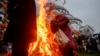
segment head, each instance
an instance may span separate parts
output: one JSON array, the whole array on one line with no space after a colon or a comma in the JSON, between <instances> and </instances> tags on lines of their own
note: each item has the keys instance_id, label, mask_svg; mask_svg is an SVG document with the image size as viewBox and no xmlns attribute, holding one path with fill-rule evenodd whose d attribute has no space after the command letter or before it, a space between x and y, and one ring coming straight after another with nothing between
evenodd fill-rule
<instances>
[{"instance_id":1,"label":"head","mask_svg":"<svg viewBox=\"0 0 100 56\"><path fill-rule=\"evenodd\" d=\"M4 15L2 14L0 14L0 22L3 18L4 20Z\"/></svg>"},{"instance_id":2,"label":"head","mask_svg":"<svg viewBox=\"0 0 100 56\"><path fill-rule=\"evenodd\" d=\"M53 19L58 15L61 13L59 11L54 9L54 10L51 11L51 16Z\"/></svg>"}]
</instances>

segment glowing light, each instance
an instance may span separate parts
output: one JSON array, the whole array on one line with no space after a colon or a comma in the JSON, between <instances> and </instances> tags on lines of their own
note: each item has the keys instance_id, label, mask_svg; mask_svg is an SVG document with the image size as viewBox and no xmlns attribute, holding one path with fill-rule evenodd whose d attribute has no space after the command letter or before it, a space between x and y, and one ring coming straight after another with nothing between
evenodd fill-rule
<instances>
[{"instance_id":1,"label":"glowing light","mask_svg":"<svg viewBox=\"0 0 100 56\"><path fill-rule=\"evenodd\" d=\"M30 44L28 52L28 56L61 56L61 54L59 50L59 48L57 44L56 42L55 44L55 40L54 42L53 38L54 40L53 35L50 30L50 28L49 30L46 26L47 21L45 20L46 18L45 7L44 9L45 2L43 2L47 0L39 0L40 9L39 12L39 17L37 19L37 38L36 42L30 43Z\"/></svg>"}]
</instances>

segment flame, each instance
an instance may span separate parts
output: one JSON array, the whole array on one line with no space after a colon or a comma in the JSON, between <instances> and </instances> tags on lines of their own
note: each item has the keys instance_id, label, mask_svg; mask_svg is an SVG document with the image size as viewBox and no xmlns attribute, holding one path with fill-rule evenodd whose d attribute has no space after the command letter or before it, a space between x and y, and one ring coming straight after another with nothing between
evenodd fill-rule
<instances>
[{"instance_id":1,"label":"flame","mask_svg":"<svg viewBox=\"0 0 100 56\"><path fill-rule=\"evenodd\" d=\"M40 9L39 13L39 17L37 19L37 40L35 42L31 43L30 43L28 52L28 56L62 56L59 50L59 46L57 44L54 40L53 35L50 30L50 28L45 25L49 22L46 21L46 15L47 17L44 6L45 4L45 2L43 2L47 0L40 0L39 1Z\"/></svg>"}]
</instances>

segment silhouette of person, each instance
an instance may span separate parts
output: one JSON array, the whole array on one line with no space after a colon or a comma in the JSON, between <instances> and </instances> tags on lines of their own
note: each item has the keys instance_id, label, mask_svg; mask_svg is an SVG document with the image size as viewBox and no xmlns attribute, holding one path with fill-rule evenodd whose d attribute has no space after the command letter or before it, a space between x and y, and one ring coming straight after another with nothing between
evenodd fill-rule
<instances>
[{"instance_id":1,"label":"silhouette of person","mask_svg":"<svg viewBox=\"0 0 100 56\"><path fill-rule=\"evenodd\" d=\"M11 42L12 44L12 56L28 56L28 51L29 45L30 43L35 41L36 39L36 30L37 32L36 23L36 8L35 1L33 0L9 0L7 14L8 12L8 18L10 21L8 24L8 26L3 38L4 42Z\"/></svg>"}]
</instances>

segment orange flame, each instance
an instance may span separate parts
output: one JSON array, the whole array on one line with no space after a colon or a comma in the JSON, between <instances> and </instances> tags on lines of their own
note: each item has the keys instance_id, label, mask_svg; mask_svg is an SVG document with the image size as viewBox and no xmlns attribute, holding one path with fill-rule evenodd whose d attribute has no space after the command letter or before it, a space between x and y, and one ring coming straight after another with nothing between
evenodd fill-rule
<instances>
[{"instance_id":1,"label":"orange flame","mask_svg":"<svg viewBox=\"0 0 100 56\"><path fill-rule=\"evenodd\" d=\"M46 19L46 15L44 5L46 4L43 2L47 0L39 0L40 9L39 13L39 17L37 19L37 38L36 42L30 43L29 49L28 52L28 56L62 56L59 50L59 48L56 42L54 42L53 38L54 40L53 35L50 30L50 29L46 27L47 22Z\"/></svg>"}]
</instances>

